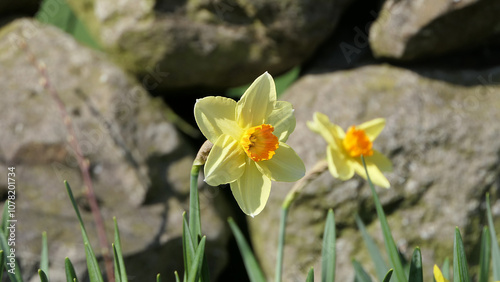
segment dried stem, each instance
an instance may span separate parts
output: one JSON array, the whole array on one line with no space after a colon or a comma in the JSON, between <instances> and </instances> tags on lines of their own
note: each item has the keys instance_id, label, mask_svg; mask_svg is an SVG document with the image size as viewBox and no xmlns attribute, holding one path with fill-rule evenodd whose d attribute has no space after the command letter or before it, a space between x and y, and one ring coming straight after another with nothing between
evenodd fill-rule
<instances>
[{"instance_id":1,"label":"dried stem","mask_svg":"<svg viewBox=\"0 0 500 282\"><path fill-rule=\"evenodd\" d=\"M66 108L57 91L50 82L47 72L46 66L43 62L39 62L32 52L28 48L26 41L21 41L19 46L26 54L30 63L36 68L40 76L40 83L56 103L60 111L61 116L68 133L68 141L76 156L86 190L86 194L89 204L96 226L99 242L101 249L101 253L103 257L107 276L109 282L113 282L115 281L113 269L113 263L111 259L108 241L106 235L104 223L94 191L89 169L90 164L88 159L83 156L80 145L77 139L72 121L66 110Z\"/></svg>"}]
</instances>

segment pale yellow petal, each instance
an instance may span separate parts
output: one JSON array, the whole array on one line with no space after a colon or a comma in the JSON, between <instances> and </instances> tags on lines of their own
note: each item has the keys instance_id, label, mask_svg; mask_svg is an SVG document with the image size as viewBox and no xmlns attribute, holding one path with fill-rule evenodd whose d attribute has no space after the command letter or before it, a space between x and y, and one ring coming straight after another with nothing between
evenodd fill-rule
<instances>
[{"instance_id":1,"label":"pale yellow petal","mask_svg":"<svg viewBox=\"0 0 500 282\"><path fill-rule=\"evenodd\" d=\"M236 111L236 117L239 125L243 128L249 128L263 124L266 119L271 113L275 107L276 99L276 90L274 81L270 74L267 72L257 78L245 92L237 104Z\"/></svg>"},{"instance_id":2,"label":"pale yellow petal","mask_svg":"<svg viewBox=\"0 0 500 282\"><path fill-rule=\"evenodd\" d=\"M305 172L305 167L303 162L293 149L288 145L284 143L280 142L279 147L275 152L276 153L270 160L255 162L260 171L272 180L276 181L293 182L298 180L304 176Z\"/></svg>"},{"instance_id":3,"label":"pale yellow petal","mask_svg":"<svg viewBox=\"0 0 500 282\"><path fill-rule=\"evenodd\" d=\"M367 159L365 159L368 172L371 180L374 185L385 188L389 188L390 187L390 183L377 166L373 163ZM356 173L365 179L367 179L366 173L361 160L360 158L356 158L352 163L354 169Z\"/></svg>"},{"instance_id":4,"label":"pale yellow petal","mask_svg":"<svg viewBox=\"0 0 500 282\"><path fill-rule=\"evenodd\" d=\"M246 163L246 155L238 142L228 135L221 135L212 148L210 152L204 167L205 180L209 185L216 186L222 184L230 183L241 177L244 172Z\"/></svg>"},{"instance_id":5,"label":"pale yellow petal","mask_svg":"<svg viewBox=\"0 0 500 282\"><path fill-rule=\"evenodd\" d=\"M211 97L213 96L200 99L196 102L194 109L194 113L197 124L204 136L210 141L215 144L217 140L223 133L231 136L235 139L239 139L242 133L242 130L236 122L236 102L231 99L223 97Z\"/></svg>"},{"instance_id":6,"label":"pale yellow petal","mask_svg":"<svg viewBox=\"0 0 500 282\"><path fill-rule=\"evenodd\" d=\"M231 183L230 185L233 195L241 209L244 213L253 217L259 214L264 208L270 195L271 185L271 180L260 172L257 168L255 162L248 160L243 175L237 180Z\"/></svg>"},{"instance_id":7,"label":"pale yellow petal","mask_svg":"<svg viewBox=\"0 0 500 282\"><path fill-rule=\"evenodd\" d=\"M373 142L384 128L385 126L385 119L383 118L377 118L364 123L358 126L358 128L364 130L367 137Z\"/></svg>"},{"instance_id":8,"label":"pale yellow petal","mask_svg":"<svg viewBox=\"0 0 500 282\"><path fill-rule=\"evenodd\" d=\"M436 281L437 282L448 282L448 280L444 278L443 274L442 273L437 265L434 265L433 271L434 277Z\"/></svg>"},{"instance_id":9,"label":"pale yellow petal","mask_svg":"<svg viewBox=\"0 0 500 282\"><path fill-rule=\"evenodd\" d=\"M310 129L315 132L321 135L331 147L340 148L341 140L345 137L345 133L342 128L330 122L329 117L319 112L315 112L313 118L313 122L308 122L307 124Z\"/></svg>"},{"instance_id":10,"label":"pale yellow petal","mask_svg":"<svg viewBox=\"0 0 500 282\"><path fill-rule=\"evenodd\" d=\"M265 123L273 126L274 130L273 134L278 137L281 142L286 142L289 136L293 131L295 129L296 121L293 111L294 111L291 103L284 101L277 101L274 109L271 113L266 119Z\"/></svg>"},{"instance_id":11,"label":"pale yellow petal","mask_svg":"<svg viewBox=\"0 0 500 282\"><path fill-rule=\"evenodd\" d=\"M392 171L392 163L388 158L378 151L377 150L373 150L373 155L368 157L365 157L366 160L374 164L382 171L388 172Z\"/></svg>"},{"instance_id":12,"label":"pale yellow petal","mask_svg":"<svg viewBox=\"0 0 500 282\"><path fill-rule=\"evenodd\" d=\"M342 151L336 150L330 145L327 148L327 160L330 173L336 178L344 181L352 178L354 174L354 170L348 158L344 155Z\"/></svg>"}]
</instances>

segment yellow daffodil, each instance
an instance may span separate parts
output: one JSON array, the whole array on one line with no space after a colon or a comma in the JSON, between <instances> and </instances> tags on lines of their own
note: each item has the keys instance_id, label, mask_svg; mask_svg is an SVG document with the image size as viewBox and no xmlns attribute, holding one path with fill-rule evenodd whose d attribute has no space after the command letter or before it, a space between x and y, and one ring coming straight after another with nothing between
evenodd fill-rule
<instances>
[{"instance_id":1,"label":"yellow daffodil","mask_svg":"<svg viewBox=\"0 0 500 282\"><path fill-rule=\"evenodd\" d=\"M347 180L353 177L354 172L366 179L366 175L360 155L364 156L370 178L374 184L386 188L390 188L390 183L381 171L388 171L392 170L392 163L383 155L373 148L373 142L385 126L385 119L380 118L369 121L357 126L351 126L346 133L342 128L330 122L328 117L322 113L316 112L312 122L307 123L308 127L313 131L321 135L328 142L327 151L327 158L329 170L334 177L343 180Z\"/></svg>"},{"instance_id":2,"label":"yellow daffodil","mask_svg":"<svg viewBox=\"0 0 500 282\"><path fill-rule=\"evenodd\" d=\"M444 277L442 273L437 265L434 265L433 273L435 278L436 282L447 282L449 281L445 278Z\"/></svg>"},{"instance_id":3,"label":"yellow daffodil","mask_svg":"<svg viewBox=\"0 0 500 282\"><path fill-rule=\"evenodd\" d=\"M276 101L276 91L273 78L266 72L255 80L246 91L238 102L228 98L220 97L208 97L198 100L194 108L195 119L203 135L214 144L209 154L204 168L205 180L208 184L214 186L229 183L233 194L243 212L253 217L262 211L269 197L271 186L271 180L291 182L296 181L304 176L305 168L302 161L291 147L285 143L287 139L295 127L295 119L292 106L289 102Z\"/></svg>"}]
</instances>

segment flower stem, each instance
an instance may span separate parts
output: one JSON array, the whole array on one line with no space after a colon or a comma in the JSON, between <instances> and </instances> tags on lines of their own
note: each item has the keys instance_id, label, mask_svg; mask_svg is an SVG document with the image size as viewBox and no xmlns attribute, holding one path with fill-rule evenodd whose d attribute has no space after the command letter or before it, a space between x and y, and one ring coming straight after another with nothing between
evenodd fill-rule
<instances>
[{"instance_id":1,"label":"flower stem","mask_svg":"<svg viewBox=\"0 0 500 282\"><path fill-rule=\"evenodd\" d=\"M277 258L275 274L275 282L281 282L282 277L283 259L284 248L286 228L286 222L288 214L289 209L291 205L298 197L303 189L311 182L322 174L328 167L326 160L322 160L315 165L303 178L296 183L284 199L281 210L280 225L278 243Z\"/></svg>"},{"instance_id":2,"label":"flower stem","mask_svg":"<svg viewBox=\"0 0 500 282\"><path fill-rule=\"evenodd\" d=\"M191 171L190 188L190 197L189 220L189 229L192 236L193 243L195 244L195 248L197 247L199 238L201 235L201 229L200 208L199 204L198 183L198 178L201 165L193 164Z\"/></svg>"}]
</instances>

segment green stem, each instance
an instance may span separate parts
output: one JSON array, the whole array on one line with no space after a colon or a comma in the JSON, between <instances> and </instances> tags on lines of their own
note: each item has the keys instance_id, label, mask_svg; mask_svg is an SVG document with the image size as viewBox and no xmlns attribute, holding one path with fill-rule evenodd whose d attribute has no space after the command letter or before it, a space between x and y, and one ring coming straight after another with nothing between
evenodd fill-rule
<instances>
[{"instance_id":1,"label":"green stem","mask_svg":"<svg viewBox=\"0 0 500 282\"><path fill-rule=\"evenodd\" d=\"M284 248L285 240L286 222L288 214L289 209L291 205L295 200L301 192L305 186L306 186L324 172L328 168L327 161L320 161L309 171L307 175L297 182L287 195L284 200L282 206L280 220L280 226L278 242L277 258L275 274L275 282L281 282L282 277L283 259Z\"/></svg>"},{"instance_id":2,"label":"green stem","mask_svg":"<svg viewBox=\"0 0 500 282\"><path fill-rule=\"evenodd\" d=\"M198 188L198 178L201 165L197 165L193 164L191 171L190 188L190 199L189 222L189 227L195 247L197 247L198 243L198 238L201 237L201 227L200 210Z\"/></svg>"}]
</instances>

